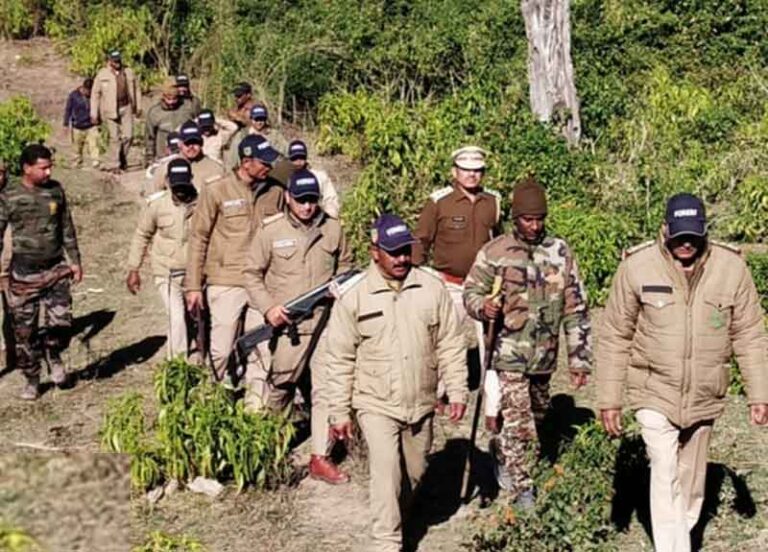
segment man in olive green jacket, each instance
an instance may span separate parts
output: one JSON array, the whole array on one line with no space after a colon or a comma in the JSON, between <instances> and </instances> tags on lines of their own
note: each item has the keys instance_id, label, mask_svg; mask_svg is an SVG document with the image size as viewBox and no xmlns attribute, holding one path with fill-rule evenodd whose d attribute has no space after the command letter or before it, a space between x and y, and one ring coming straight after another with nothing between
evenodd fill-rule
<instances>
[{"instance_id":1,"label":"man in olive green jacket","mask_svg":"<svg viewBox=\"0 0 768 552\"><path fill-rule=\"evenodd\" d=\"M327 330L328 336L326 393L332 438L345 439L351 438L351 410L355 410L368 446L370 469L370 496L373 531L373 549L381 551L399 551L402 547L400 500L403 464L411 490L418 484L426 468L426 456L431 447L433 417L436 401L438 374L442 376L449 399L450 419L456 423L463 417L467 398L466 348L459 329L451 297L440 279L423 269L411 267L411 246L416 240L400 218L386 213L377 220L372 233L372 263L355 285L349 285L334 306Z\"/></svg>"},{"instance_id":2,"label":"man in olive green jacket","mask_svg":"<svg viewBox=\"0 0 768 552\"><path fill-rule=\"evenodd\" d=\"M621 434L621 408L625 403L622 396L626 385L626 404L635 411L651 462L651 515L656 551L687 552L691 547L689 532L698 522L704 495L708 445L714 420L723 412L729 380L729 365L732 355L737 359L746 385L751 421L758 426L768 423L768 344L759 297L747 266L735 248L708 241L704 204L691 194L679 194L670 198L660 239L631 249L618 269L604 314L597 353L597 394L602 423L611 435Z\"/></svg>"}]
</instances>

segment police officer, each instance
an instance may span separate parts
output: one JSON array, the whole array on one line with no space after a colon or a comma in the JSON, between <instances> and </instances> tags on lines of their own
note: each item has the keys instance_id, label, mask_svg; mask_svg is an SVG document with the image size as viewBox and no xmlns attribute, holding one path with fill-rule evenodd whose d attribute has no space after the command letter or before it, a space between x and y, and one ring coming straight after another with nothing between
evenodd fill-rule
<instances>
[{"instance_id":1,"label":"police officer","mask_svg":"<svg viewBox=\"0 0 768 552\"><path fill-rule=\"evenodd\" d=\"M168 81L163 85L161 99L148 110L146 117L145 146L145 159L147 164L165 155L167 137L169 133L178 129L187 119L187 113L182 109L177 89L173 81Z\"/></svg>"},{"instance_id":2,"label":"police officer","mask_svg":"<svg viewBox=\"0 0 768 552\"><path fill-rule=\"evenodd\" d=\"M168 162L173 159L180 158L189 162L192 167L194 187L200 190L208 183L219 179L226 172L222 164L206 156L203 152L203 137L197 124L191 121L187 121L180 126L179 133L180 140L179 147L179 154L164 161L154 172L153 178L149 185L149 194L162 190L167 184L166 174Z\"/></svg>"},{"instance_id":3,"label":"police officer","mask_svg":"<svg viewBox=\"0 0 768 552\"><path fill-rule=\"evenodd\" d=\"M258 135L262 136L269 141L271 145L283 155L287 147L287 142L280 132L273 129L268 121L268 112L266 107L262 104L257 103L252 106L250 110L250 124L242 128L234 135L233 139L234 143L239 143L245 136L252 135ZM229 166L233 167L237 164L237 160L234 150L230 149Z\"/></svg>"},{"instance_id":4,"label":"police officer","mask_svg":"<svg viewBox=\"0 0 768 552\"><path fill-rule=\"evenodd\" d=\"M252 97L252 88L250 84L246 82L242 82L235 85L232 91L235 101L235 105L228 111L228 118L232 121L238 124L239 128L250 126L250 111L255 102ZM235 142L235 147L240 142Z\"/></svg>"},{"instance_id":5,"label":"police officer","mask_svg":"<svg viewBox=\"0 0 768 552\"><path fill-rule=\"evenodd\" d=\"M178 158L168 162L165 173L168 189L157 192L147 198L147 203L141 215L131 243L127 264L128 270L126 286L134 296L141 288L140 270L147 251L151 244L151 260L154 282L164 303L168 317L168 357L188 354L188 334L182 282L185 272L190 219L194 211L197 198L197 191L193 183L192 167L187 160Z\"/></svg>"},{"instance_id":6,"label":"police officer","mask_svg":"<svg viewBox=\"0 0 768 552\"><path fill-rule=\"evenodd\" d=\"M194 120L199 114L202 108L200 99L192 94L190 86L190 80L188 76L184 74L180 74L175 76L175 83L181 104L180 108L185 112L185 120Z\"/></svg>"},{"instance_id":7,"label":"police officer","mask_svg":"<svg viewBox=\"0 0 768 552\"><path fill-rule=\"evenodd\" d=\"M308 149L306 143L301 140L292 140L288 146L288 157L295 170L308 169L313 173L319 183L321 196L320 201L320 206L325 213L334 218L339 218L340 205L338 194L334 185L327 172L310 166L308 162Z\"/></svg>"},{"instance_id":8,"label":"police officer","mask_svg":"<svg viewBox=\"0 0 768 552\"><path fill-rule=\"evenodd\" d=\"M336 273L350 269L351 255L340 223L326 214L319 206L320 188L315 175L306 169L293 172L285 196L286 210L264 220L253 241L245 277L250 306L259 310L270 324L281 332L270 344L272 355L272 365L250 376L246 403L250 406L265 406L280 413L290 406L304 369L311 363L312 397L312 455L309 467L311 477L335 484L349 480L329 459L328 418L322 387L326 381L325 367L321 361L325 342L323 328L318 328L318 313L292 327L284 302L329 281ZM315 351L308 349L316 332L322 332Z\"/></svg>"},{"instance_id":9,"label":"police officer","mask_svg":"<svg viewBox=\"0 0 768 552\"><path fill-rule=\"evenodd\" d=\"M213 112L208 109L203 109L197 117L196 121L203 136L203 153L207 156L221 163L223 160L224 149L228 147L233 136L239 128L236 123L228 120L217 120Z\"/></svg>"},{"instance_id":10,"label":"police officer","mask_svg":"<svg viewBox=\"0 0 768 552\"><path fill-rule=\"evenodd\" d=\"M486 373L486 426L493 433L500 433L497 446L498 478L500 486L509 491L523 508L533 507L534 495L528 462L530 450L538 448L537 431L549 407L549 380L556 369L560 327L564 327L568 352L568 361L572 384L577 388L586 384L592 361L591 332L585 289L580 279L573 254L565 241L547 234L545 227L547 205L544 189L530 177L515 186L512 200L513 232L496 238L482 247L465 281L464 299L467 312L477 320L489 321L501 316L502 325L493 358L493 370ZM490 296L496 275L502 278L503 312ZM498 418L501 413L501 428Z\"/></svg>"},{"instance_id":11,"label":"police officer","mask_svg":"<svg viewBox=\"0 0 768 552\"><path fill-rule=\"evenodd\" d=\"M411 246L416 241L402 219L385 213L374 223L371 248L372 262L365 273L343 293L333 308L328 327L327 371L326 391L332 438L345 440L351 438L351 414L354 409L369 449L370 485L373 549L383 551L399 551L402 545L400 499L403 477L401 466L405 468L405 479L413 491L426 470L426 455L431 449L433 416L438 372L442 373L449 397L450 419L456 423L463 417L467 395L466 349L460 336L452 301L442 281L430 273L411 266Z\"/></svg>"},{"instance_id":12,"label":"police officer","mask_svg":"<svg viewBox=\"0 0 768 552\"><path fill-rule=\"evenodd\" d=\"M20 395L21 399L34 400L39 396L40 364L42 357L47 359L53 383L60 385L66 382L66 372L60 356L68 344L72 318L71 309L70 278L78 284L83 278L76 235L65 193L60 183L50 178L53 164L51 151L43 145L35 144L23 148L20 161L22 175L19 181L11 181L0 193L0 236L9 226L12 230L12 252L9 287L7 296L16 343L17 364L26 377L26 383ZM45 334L41 335L39 323L41 305L45 310Z\"/></svg>"},{"instance_id":13,"label":"police officer","mask_svg":"<svg viewBox=\"0 0 768 552\"><path fill-rule=\"evenodd\" d=\"M192 221L186 276L184 282L188 310L195 312L203 307L203 286L205 282L208 308L211 316L210 351L214 368L221 378L225 375L228 358L233 346L241 316L247 305L244 270L253 232L266 217L282 212L284 200L283 186L269 175L279 155L262 136L248 136L239 145L240 164L235 171L203 187ZM263 317L256 309L248 308L243 326L247 330L263 323ZM262 358L268 357L268 350L261 349Z\"/></svg>"},{"instance_id":14,"label":"police officer","mask_svg":"<svg viewBox=\"0 0 768 552\"><path fill-rule=\"evenodd\" d=\"M99 71L94 79L90 105L90 116L93 124L106 123L109 136L109 148L101 168L108 171L119 171L126 168L128 153L132 142L134 118L141 114L141 88L134 72L123 64L120 51L112 50L107 55L106 66Z\"/></svg>"}]
</instances>

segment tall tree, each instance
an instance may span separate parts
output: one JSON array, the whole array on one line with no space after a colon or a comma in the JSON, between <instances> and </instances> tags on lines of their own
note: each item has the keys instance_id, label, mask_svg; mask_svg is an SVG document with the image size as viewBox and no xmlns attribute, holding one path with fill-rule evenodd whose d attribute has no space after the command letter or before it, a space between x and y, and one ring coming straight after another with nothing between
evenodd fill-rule
<instances>
[{"instance_id":1,"label":"tall tree","mask_svg":"<svg viewBox=\"0 0 768 552\"><path fill-rule=\"evenodd\" d=\"M572 144L578 143L581 133L581 128L578 98L574 80L574 73L571 53L570 0L521 0L521 7L524 18L529 47L528 56L530 99L531 109L540 121L552 123L560 127L567 140Z\"/></svg>"}]
</instances>

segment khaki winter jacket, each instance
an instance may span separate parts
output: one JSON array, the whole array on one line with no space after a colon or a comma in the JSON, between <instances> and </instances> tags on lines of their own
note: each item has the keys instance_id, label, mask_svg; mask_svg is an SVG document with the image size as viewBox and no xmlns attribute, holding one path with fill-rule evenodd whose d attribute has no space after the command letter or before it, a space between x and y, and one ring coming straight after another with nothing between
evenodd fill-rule
<instances>
[{"instance_id":1,"label":"khaki winter jacket","mask_svg":"<svg viewBox=\"0 0 768 552\"><path fill-rule=\"evenodd\" d=\"M351 254L339 222L322 212L310 226L303 225L288 213L280 213L264 220L262 227L256 234L250 248L249 262L245 272L245 285L251 306L265 314L272 306L280 305L310 290L327 282L337 273L351 268ZM309 334L315 329L311 318L299 324L299 332Z\"/></svg>"},{"instance_id":2,"label":"khaki winter jacket","mask_svg":"<svg viewBox=\"0 0 768 552\"><path fill-rule=\"evenodd\" d=\"M253 232L265 218L282 211L284 200L283 186L271 177L265 181L251 185L243 181L234 173L206 185L201 191L196 210L192 220L185 289L189 291L200 291L204 281L209 284L242 287L245 283L244 270Z\"/></svg>"},{"instance_id":3,"label":"khaki winter jacket","mask_svg":"<svg viewBox=\"0 0 768 552\"><path fill-rule=\"evenodd\" d=\"M399 291L394 291L383 278L376 265L372 263L355 284L348 288L334 305L327 329L328 340L326 396L331 424L349 421L351 408L385 415L397 420L413 423L434 411L436 399L438 375L442 376L451 403L467 403L467 370L464 340L460 333L452 301L441 279L419 268L413 267Z\"/></svg>"},{"instance_id":4,"label":"khaki winter jacket","mask_svg":"<svg viewBox=\"0 0 768 552\"><path fill-rule=\"evenodd\" d=\"M98 120L115 120L119 118L117 99L117 78L111 68L107 66L100 69L94 80L90 101L91 117ZM141 90L135 74L128 66L124 68L130 101L131 110L134 115L139 114L141 103Z\"/></svg>"},{"instance_id":5,"label":"khaki winter jacket","mask_svg":"<svg viewBox=\"0 0 768 552\"><path fill-rule=\"evenodd\" d=\"M168 278L171 270L183 270L186 266L189 229L189 222L195 208L195 202L184 204L175 202L170 192L166 190L157 193L147 199L147 203L141 215L131 243L127 266L128 270L139 270L148 248L151 243L151 263L153 276Z\"/></svg>"},{"instance_id":6,"label":"khaki winter jacket","mask_svg":"<svg viewBox=\"0 0 768 552\"><path fill-rule=\"evenodd\" d=\"M689 283L660 238L655 242L631 250L618 269L602 320L598 347L596 376L599 409L623 407L622 393L626 384L628 406L634 409L649 408L664 414L675 426L688 427L699 421L713 419L721 414L729 381L729 361L734 354L744 378L750 403L768 403L768 343L759 298L748 268L736 249L712 242L695 267Z\"/></svg>"},{"instance_id":7,"label":"khaki winter jacket","mask_svg":"<svg viewBox=\"0 0 768 552\"><path fill-rule=\"evenodd\" d=\"M197 159L189 160L192 173L192 183L199 192L206 184L213 182L222 178L226 172L222 164L204 155L200 155ZM148 195L167 188L167 180L168 164L175 159L183 159L182 155L171 155L161 159L153 170L151 180L149 180L145 194Z\"/></svg>"}]
</instances>

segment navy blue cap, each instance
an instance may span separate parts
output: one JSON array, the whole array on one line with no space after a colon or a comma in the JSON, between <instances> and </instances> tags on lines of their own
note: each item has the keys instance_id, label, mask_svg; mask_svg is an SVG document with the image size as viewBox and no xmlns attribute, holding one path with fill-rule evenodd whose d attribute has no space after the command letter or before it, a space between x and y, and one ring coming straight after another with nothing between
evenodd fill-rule
<instances>
[{"instance_id":1,"label":"navy blue cap","mask_svg":"<svg viewBox=\"0 0 768 552\"><path fill-rule=\"evenodd\" d=\"M209 129L215 127L215 116L211 109L204 109L199 112L197 119L198 126L202 129Z\"/></svg>"},{"instance_id":2,"label":"navy blue cap","mask_svg":"<svg viewBox=\"0 0 768 552\"><path fill-rule=\"evenodd\" d=\"M238 147L239 156L241 160L247 158L256 159L266 164L271 165L278 159L279 153L273 148L268 140L259 134L250 134L241 141Z\"/></svg>"},{"instance_id":3,"label":"navy blue cap","mask_svg":"<svg viewBox=\"0 0 768 552\"><path fill-rule=\"evenodd\" d=\"M121 53L118 49L114 49L109 51L108 56L110 60L117 61L121 61Z\"/></svg>"},{"instance_id":4,"label":"navy blue cap","mask_svg":"<svg viewBox=\"0 0 768 552\"><path fill-rule=\"evenodd\" d=\"M295 140L289 143L288 150L288 156L290 160L301 159L306 159L308 156L308 150L306 145L303 141L299 140Z\"/></svg>"},{"instance_id":5,"label":"navy blue cap","mask_svg":"<svg viewBox=\"0 0 768 552\"><path fill-rule=\"evenodd\" d=\"M198 125L192 121L187 121L181 125L179 132L183 144L196 143L202 144L203 138Z\"/></svg>"},{"instance_id":6,"label":"navy blue cap","mask_svg":"<svg viewBox=\"0 0 768 552\"><path fill-rule=\"evenodd\" d=\"M288 189L289 194L294 198L298 198L310 196L320 198L320 188L319 183L315 175L310 171L306 169L301 169L293 173L289 178Z\"/></svg>"},{"instance_id":7,"label":"navy blue cap","mask_svg":"<svg viewBox=\"0 0 768 552\"><path fill-rule=\"evenodd\" d=\"M190 163L186 160L181 158L177 158L170 161L167 168L167 175L170 187L181 185L192 185L192 172Z\"/></svg>"},{"instance_id":8,"label":"navy blue cap","mask_svg":"<svg viewBox=\"0 0 768 552\"><path fill-rule=\"evenodd\" d=\"M707 227L705 207L701 199L691 194L685 193L673 195L667 202L665 219L668 229L668 238L672 238L682 235L706 236L707 232Z\"/></svg>"},{"instance_id":9,"label":"navy blue cap","mask_svg":"<svg viewBox=\"0 0 768 552\"><path fill-rule=\"evenodd\" d=\"M176 75L175 80L175 82L176 86L180 86L189 87L190 83L189 77L187 75L181 74L180 75Z\"/></svg>"},{"instance_id":10,"label":"navy blue cap","mask_svg":"<svg viewBox=\"0 0 768 552\"><path fill-rule=\"evenodd\" d=\"M375 222L372 228L371 237L373 244L388 252L396 251L408 245L418 242L405 223L400 217L390 214L382 214Z\"/></svg>"},{"instance_id":11,"label":"navy blue cap","mask_svg":"<svg viewBox=\"0 0 768 552\"><path fill-rule=\"evenodd\" d=\"M172 148L178 148L179 144L181 140L179 133L174 131L168 133L166 140L167 147Z\"/></svg>"},{"instance_id":12,"label":"navy blue cap","mask_svg":"<svg viewBox=\"0 0 768 552\"><path fill-rule=\"evenodd\" d=\"M266 107L262 105L254 105L250 111L250 118L253 120L268 120L268 113Z\"/></svg>"}]
</instances>

